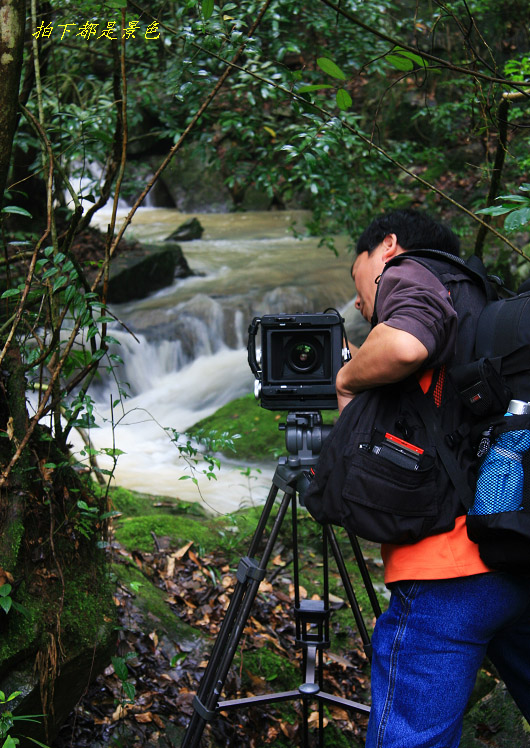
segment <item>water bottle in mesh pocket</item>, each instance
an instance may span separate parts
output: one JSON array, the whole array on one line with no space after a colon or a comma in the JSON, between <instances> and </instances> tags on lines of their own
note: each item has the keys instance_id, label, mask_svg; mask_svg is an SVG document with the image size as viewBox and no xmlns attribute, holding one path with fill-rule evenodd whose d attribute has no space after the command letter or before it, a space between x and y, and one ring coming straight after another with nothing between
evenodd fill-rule
<instances>
[{"instance_id":1,"label":"water bottle in mesh pocket","mask_svg":"<svg viewBox=\"0 0 530 748\"><path fill-rule=\"evenodd\" d=\"M530 404L511 400L506 420L484 432L478 455L483 458L479 468L474 502L468 512L467 529L469 537L479 545L479 552L485 563L492 568L529 574L530 570L530 415Z\"/></svg>"},{"instance_id":2,"label":"water bottle in mesh pocket","mask_svg":"<svg viewBox=\"0 0 530 748\"><path fill-rule=\"evenodd\" d=\"M516 429L501 433L494 439L482 460L479 469L474 503L470 509L468 514L481 515L520 510L523 500L524 480L523 455L530 447L530 431L526 429ZM523 401L511 400L505 417L510 417L514 415L527 415L530 411L530 404ZM479 458L489 441L491 434L491 429L483 434L485 438L479 448Z\"/></svg>"}]
</instances>

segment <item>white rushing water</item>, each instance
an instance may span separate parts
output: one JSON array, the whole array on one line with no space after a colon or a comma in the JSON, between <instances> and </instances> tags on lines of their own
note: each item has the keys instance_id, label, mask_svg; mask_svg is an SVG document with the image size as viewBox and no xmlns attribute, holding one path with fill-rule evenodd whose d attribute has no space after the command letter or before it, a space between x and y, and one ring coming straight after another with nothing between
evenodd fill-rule
<instances>
[{"instance_id":1,"label":"white rushing water","mask_svg":"<svg viewBox=\"0 0 530 748\"><path fill-rule=\"evenodd\" d=\"M99 428L90 431L94 446L99 449L116 447L124 452L118 460L114 479L118 485L144 492L203 502L208 509L226 513L246 503L263 501L267 495L275 464L260 464L261 474L253 473L250 481L241 474L240 466L226 459L216 481L199 478L200 493L190 480L180 480L189 473L167 429L182 432L232 399L253 390L253 377L246 359L247 328L253 317L266 313L321 312L331 305L344 311L354 294L350 276L351 255L345 251L345 240L341 240L339 258L318 245L318 238L295 239L289 227L294 222L302 229L304 213L274 212L270 213L209 214L197 215L205 230L202 239L182 244L185 255L196 276L181 280L146 299L113 307L113 312L135 334L136 339L122 328L110 331L121 343L119 352L126 365L117 370L119 381L129 383L131 396L111 410L111 402L117 398L117 384L110 378L92 391ZM140 209L128 234L149 242L161 241L189 217L171 209ZM105 230L108 216L99 214L98 223ZM110 461L99 457L100 466L110 468ZM76 449L82 446L74 435Z\"/></svg>"}]
</instances>

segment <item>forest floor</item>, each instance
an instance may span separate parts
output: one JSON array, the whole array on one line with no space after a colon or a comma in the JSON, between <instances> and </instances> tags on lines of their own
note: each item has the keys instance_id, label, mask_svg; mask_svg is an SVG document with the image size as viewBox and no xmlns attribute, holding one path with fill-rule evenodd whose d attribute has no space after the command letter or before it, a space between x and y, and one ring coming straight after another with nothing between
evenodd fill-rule
<instances>
[{"instance_id":1,"label":"forest floor","mask_svg":"<svg viewBox=\"0 0 530 748\"><path fill-rule=\"evenodd\" d=\"M236 584L237 560L229 543L218 543L215 549L205 549L205 543L188 541L176 548L174 538L154 536L152 552L127 550L115 540L110 551L116 576L115 602L118 614L117 651L112 663L87 689L86 694L63 727L52 748L101 748L108 746L169 748L179 745L193 711L192 700L203 675L213 641L217 637ZM293 603L293 556L283 539L275 546L274 557L245 623L241 644L225 683L224 699L296 689L301 682L302 650L297 647ZM230 745L253 748L274 744L279 748L300 744L300 733L304 719L299 701L222 712L205 730L202 745L212 747ZM339 651L325 653L325 689L345 698L365 703L369 689L368 662L349 610L337 594L332 594L331 636L338 642ZM338 706L326 708L324 716L325 732L333 746L363 746L366 718ZM321 597L316 591L321 583L322 560L306 542L298 555L302 568L301 597ZM309 729L314 734L319 712L313 703L307 714ZM339 575L330 569L333 591L338 593ZM372 572L378 568L368 559Z\"/></svg>"},{"instance_id":2,"label":"forest floor","mask_svg":"<svg viewBox=\"0 0 530 748\"><path fill-rule=\"evenodd\" d=\"M192 703L236 587L236 569L257 524L260 510L245 510L212 519L179 502L142 495L143 509L127 503L133 513L118 520L114 540L109 550L115 582L114 598L117 614L117 651L108 667L92 683L53 743L51 748L172 748L179 746L194 710ZM242 638L226 680L222 700L293 690L301 684L302 650L297 646L293 607L294 581L289 521L284 523L269 562L266 574L244 626ZM263 748L268 745L283 748L302 745L302 731L307 718L310 748L318 744L318 707L312 702L305 717L298 700L224 710L204 727L200 748ZM369 662L333 560L327 564L331 597L330 647L324 654L324 690L365 705L369 699ZM482 668L466 718L461 748L530 748L530 736L519 712L494 673ZM305 511L298 510L300 597L320 599L323 587L323 564L318 527ZM361 748L364 744L367 717L339 706L325 707L323 717L325 746ZM338 533L339 544L369 632L375 621L349 543ZM384 608L382 569L377 545L362 543L365 562ZM160 533L160 521L169 534Z\"/></svg>"}]
</instances>

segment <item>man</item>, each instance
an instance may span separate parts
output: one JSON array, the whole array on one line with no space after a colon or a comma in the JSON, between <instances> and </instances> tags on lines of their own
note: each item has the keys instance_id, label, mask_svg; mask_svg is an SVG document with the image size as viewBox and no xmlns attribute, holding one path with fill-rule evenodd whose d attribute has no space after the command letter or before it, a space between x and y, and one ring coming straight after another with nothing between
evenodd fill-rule
<instances>
[{"instance_id":1,"label":"man","mask_svg":"<svg viewBox=\"0 0 530 748\"><path fill-rule=\"evenodd\" d=\"M428 537L412 545L382 545L386 582L392 593L388 610L378 619L372 641L372 706L367 733L367 748L457 748L460 739L463 715L479 668L486 654L492 659L525 717L530 720L530 580L488 569L481 560L477 546L468 539L464 516L459 516L452 531ZM352 358L338 373L336 385L340 411L362 390L400 381L415 373L425 393L433 370L450 363L462 346L459 325L468 314L466 303L455 310L448 290L427 268L411 259L385 269L385 265L393 257L410 249L428 248L458 254L459 240L450 230L420 212L405 210L379 216L360 236L352 272L357 291L356 306L369 322L376 311L377 321L361 347L352 351ZM480 290L471 288L469 309L478 300L471 297Z\"/></svg>"}]
</instances>

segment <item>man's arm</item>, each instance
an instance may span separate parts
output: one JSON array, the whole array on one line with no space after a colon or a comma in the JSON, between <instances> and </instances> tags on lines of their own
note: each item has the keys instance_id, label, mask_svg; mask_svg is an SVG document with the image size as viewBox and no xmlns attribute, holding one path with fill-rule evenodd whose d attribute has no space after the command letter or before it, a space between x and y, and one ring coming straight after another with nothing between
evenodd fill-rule
<instances>
[{"instance_id":1,"label":"man's arm","mask_svg":"<svg viewBox=\"0 0 530 748\"><path fill-rule=\"evenodd\" d=\"M382 385L400 381L419 369L428 357L428 350L413 334L381 323L373 328L362 345L352 355L352 359L339 370L336 380L337 397L340 411L361 391Z\"/></svg>"}]
</instances>

